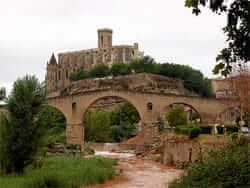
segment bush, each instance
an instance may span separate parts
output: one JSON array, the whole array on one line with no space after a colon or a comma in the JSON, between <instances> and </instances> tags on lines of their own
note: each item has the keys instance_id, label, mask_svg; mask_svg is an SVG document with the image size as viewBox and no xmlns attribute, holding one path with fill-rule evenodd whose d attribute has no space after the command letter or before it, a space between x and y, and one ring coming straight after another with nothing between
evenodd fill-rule
<instances>
[{"instance_id":1,"label":"bush","mask_svg":"<svg viewBox=\"0 0 250 188\"><path fill-rule=\"evenodd\" d=\"M88 76L89 77L98 77L96 78L108 76L110 74L110 70L108 66L109 65L103 64L97 64L89 71Z\"/></svg>"},{"instance_id":2,"label":"bush","mask_svg":"<svg viewBox=\"0 0 250 188\"><path fill-rule=\"evenodd\" d=\"M239 131L239 127L232 125L227 125L225 126L226 128L226 132L230 134L231 133L237 133Z\"/></svg>"},{"instance_id":3,"label":"bush","mask_svg":"<svg viewBox=\"0 0 250 188\"><path fill-rule=\"evenodd\" d=\"M200 125L199 127L201 130L201 134L211 134L211 126L207 125Z\"/></svg>"},{"instance_id":4,"label":"bush","mask_svg":"<svg viewBox=\"0 0 250 188\"><path fill-rule=\"evenodd\" d=\"M76 81L84 79L88 77L88 74L82 70L77 70L79 71L73 72L71 73L69 79L72 81Z\"/></svg>"},{"instance_id":5,"label":"bush","mask_svg":"<svg viewBox=\"0 0 250 188\"><path fill-rule=\"evenodd\" d=\"M113 76L126 75L130 74L131 72L130 68L129 68L128 64L122 63L117 63L113 64L110 70L110 72Z\"/></svg>"},{"instance_id":6,"label":"bush","mask_svg":"<svg viewBox=\"0 0 250 188\"><path fill-rule=\"evenodd\" d=\"M195 128L191 128L189 131L189 138L194 138L198 137L201 131L202 130L198 127L194 127Z\"/></svg>"},{"instance_id":7,"label":"bush","mask_svg":"<svg viewBox=\"0 0 250 188\"><path fill-rule=\"evenodd\" d=\"M175 108L174 108L169 111L166 115L166 119L168 122L170 126L175 126L175 127L180 125L184 125L187 124L187 115L185 111L184 112L184 107L180 106Z\"/></svg>"},{"instance_id":8,"label":"bush","mask_svg":"<svg viewBox=\"0 0 250 188\"><path fill-rule=\"evenodd\" d=\"M188 135L189 133L190 128L186 125L184 126L177 126L175 130L176 133Z\"/></svg>"},{"instance_id":9,"label":"bush","mask_svg":"<svg viewBox=\"0 0 250 188\"><path fill-rule=\"evenodd\" d=\"M224 128L221 126L218 126L216 127L217 131L218 134L223 134L224 132Z\"/></svg>"},{"instance_id":10,"label":"bush","mask_svg":"<svg viewBox=\"0 0 250 188\"><path fill-rule=\"evenodd\" d=\"M248 142L237 144L232 143L228 147L215 150L216 151L211 151L205 159L189 167L184 174L177 179L170 183L169 188L185 188L183 187L192 188L246 188L250 187L250 170L249 149L250 151L249 138Z\"/></svg>"},{"instance_id":11,"label":"bush","mask_svg":"<svg viewBox=\"0 0 250 188\"><path fill-rule=\"evenodd\" d=\"M187 135L190 137L188 138L194 138L198 137L201 131L201 130L198 126L194 126L190 125L191 126L184 125L186 126L177 126L175 130L176 133Z\"/></svg>"}]
</instances>

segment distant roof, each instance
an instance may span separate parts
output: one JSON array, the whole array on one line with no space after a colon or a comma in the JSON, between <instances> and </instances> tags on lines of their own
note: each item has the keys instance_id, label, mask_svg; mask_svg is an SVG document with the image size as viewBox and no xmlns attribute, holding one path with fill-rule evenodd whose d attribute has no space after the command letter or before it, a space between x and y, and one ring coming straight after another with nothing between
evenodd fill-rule
<instances>
[{"instance_id":1,"label":"distant roof","mask_svg":"<svg viewBox=\"0 0 250 188\"><path fill-rule=\"evenodd\" d=\"M97 30L99 31L97 32L101 32L105 31L109 32L113 32L113 30L109 28L102 28Z\"/></svg>"}]
</instances>

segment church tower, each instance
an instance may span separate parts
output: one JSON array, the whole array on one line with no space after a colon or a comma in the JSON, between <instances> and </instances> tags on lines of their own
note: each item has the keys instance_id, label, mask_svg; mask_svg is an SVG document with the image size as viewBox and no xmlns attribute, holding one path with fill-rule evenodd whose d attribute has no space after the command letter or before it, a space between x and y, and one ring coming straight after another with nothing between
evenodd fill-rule
<instances>
[{"instance_id":1,"label":"church tower","mask_svg":"<svg viewBox=\"0 0 250 188\"><path fill-rule=\"evenodd\" d=\"M57 90L57 74L58 64L56 59L54 53L53 53L48 63L47 64L47 68L46 81L45 79L46 83L46 87L48 92L54 91Z\"/></svg>"},{"instance_id":2,"label":"church tower","mask_svg":"<svg viewBox=\"0 0 250 188\"><path fill-rule=\"evenodd\" d=\"M105 28L103 29L99 29L98 32L98 48L100 49L107 48L111 48L112 46L112 35L113 31L111 29Z\"/></svg>"}]
</instances>

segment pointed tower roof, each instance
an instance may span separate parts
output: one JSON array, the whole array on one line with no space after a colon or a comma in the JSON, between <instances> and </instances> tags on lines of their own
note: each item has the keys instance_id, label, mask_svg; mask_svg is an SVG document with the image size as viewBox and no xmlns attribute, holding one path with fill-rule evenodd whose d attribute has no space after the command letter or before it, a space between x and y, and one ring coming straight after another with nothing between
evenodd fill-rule
<instances>
[{"instance_id":1,"label":"pointed tower roof","mask_svg":"<svg viewBox=\"0 0 250 188\"><path fill-rule=\"evenodd\" d=\"M53 53L49 61L49 64L56 65L57 63L57 61L55 57L54 53Z\"/></svg>"}]
</instances>

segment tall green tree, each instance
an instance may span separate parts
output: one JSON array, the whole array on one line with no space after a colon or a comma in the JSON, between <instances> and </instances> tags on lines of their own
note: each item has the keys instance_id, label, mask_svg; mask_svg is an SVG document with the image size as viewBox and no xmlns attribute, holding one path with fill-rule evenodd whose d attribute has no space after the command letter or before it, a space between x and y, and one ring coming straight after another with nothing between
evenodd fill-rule
<instances>
[{"instance_id":1,"label":"tall green tree","mask_svg":"<svg viewBox=\"0 0 250 188\"><path fill-rule=\"evenodd\" d=\"M4 140L6 147L6 153L0 155L6 155L11 164L6 171L11 172L22 173L26 166L33 162L35 154L38 150L40 139L43 134L43 129L39 120L38 116L41 105L45 100L46 95L44 86L33 76L25 76L15 82L11 93L7 101L7 106L9 113L9 125L6 129L7 138Z\"/></svg>"},{"instance_id":2,"label":"tall green tree","mask_svg":"<svg viewBox=\"0 0 250 188\"><path fill-rule=\"evenodd\" d=\"M197 15L201 14L201 6L208 6L214 12L218 14L222 14L223 13L227 14L228 19L227 24L223 29L224 32L227 37L228 46L222 50L217 57L216 60L218 64L215 67L213 71L216 74L222 74L224 77L231 73L233 65L249 63L250 59L250 0L234 0L230 1L226 0L185 0L186 6L193 9L193 13Z\"/></svg>"},{"instance_id":3,"label":"tall green tree","mask_svg":"<svg viewBox=\"0 0 250 188\"><path fill-rule=\"evenodd\" d=\"M4 88L0 88L0 101L6 98L6 89Z\"/></svg>"}]
</instances>

